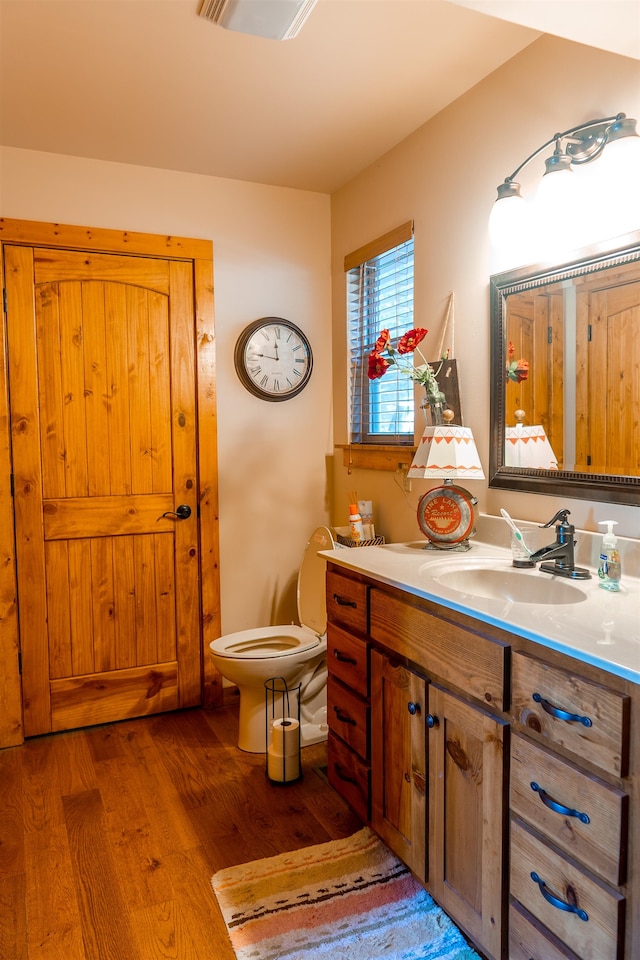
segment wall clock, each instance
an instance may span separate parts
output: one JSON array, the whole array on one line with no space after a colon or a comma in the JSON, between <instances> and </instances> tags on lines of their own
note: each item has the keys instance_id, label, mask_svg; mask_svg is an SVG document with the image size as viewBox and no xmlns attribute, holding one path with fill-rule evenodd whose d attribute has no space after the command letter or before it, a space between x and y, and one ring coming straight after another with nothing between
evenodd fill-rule
<instances>
[{"instance_id":1,"label":"wall clock","mask_svg":"<svg viewBox=\"0 0 640 960\"><path fill-rule=\"evenodd\" d=\"M259 398L269 401L284 401L296 396L307 384L311 376L313 361L311 346L305 334L293 322L277 317L263 317L248 325L240 335L236 344L234 360L238 376L246 389Z\"/></svg>"}]
</instances>

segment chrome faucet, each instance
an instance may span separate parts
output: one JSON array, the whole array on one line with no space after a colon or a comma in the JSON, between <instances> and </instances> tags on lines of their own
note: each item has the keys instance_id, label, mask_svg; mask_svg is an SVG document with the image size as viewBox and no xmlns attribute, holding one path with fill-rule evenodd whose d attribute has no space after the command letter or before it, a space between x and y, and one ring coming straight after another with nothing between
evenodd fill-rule
<instances>
[{"instance_id":1,"label":"chrome faucet","mask_svg":"<svg viewBox=\"0 0 640 960\"><path fill-rule=\"evenodd\" d=\"M576 542L574 538L575 527L568 522L569 510L563 508L550 520L540 528L548 528L555 524L556 538L554 543L540 549L531 555L529 559L533 564L543 560L555 562L544 562L540 564L540 570L544 572L573 579L591 579L591 574L586 568L576 567L574 560L574 547Z\"/></svg>"}]
</instances>

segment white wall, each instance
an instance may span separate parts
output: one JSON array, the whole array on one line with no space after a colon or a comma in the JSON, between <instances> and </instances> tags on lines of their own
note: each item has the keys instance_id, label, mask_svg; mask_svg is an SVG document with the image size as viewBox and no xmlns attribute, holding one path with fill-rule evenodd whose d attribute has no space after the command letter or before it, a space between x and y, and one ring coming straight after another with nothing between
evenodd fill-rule
<instances>
[{"instance_id":1,"label":"white wall","mask_svg":"<svg viewBox=\"0 0 640 960\"><path fill-rule=\"evenodd\" d=\"M295 618L295 578L306 539L316 525L328 522L327 455L331 453L330 202L326 195L235 181L2 147L0 154L0 212L5 217L212 239L214 244L214 266L218 386L222 627L224 632ZM233 366L234 345L240 332L253 319L270 315L291 319L308 333L314 353L314 371L307 389L289 401L271 404L252 397L240 384Z\"/></svg>"},{"instance_id":2,"label":"white wall","mask_svg":"<svg viewBox=\"0 0 640 960\"><path fill-rule=\"evenodd\" d=\"M415 324L430 329L426 343L436 356L450 292L455 294L455 355L459 365L464 422L472 428L486 473L488 469L490 376L489 363L489 277L492 270L486 225L499 183L554 133L592 118L623 113L636 118L640 115L640 70L638 62L552 37L542 37L381 158L332 197L332 255L334 342L335 442L346 441L346 370L343 256L409 219L415 220ZM334 460L334 522L346 522L349 491L356 489L360 497L375 500L378 528L389 540L421 539L415 513L419 497L429 489L428 481L413 481L411 494L404 494L392 473L356 469L349 477L338 452ZM515 517L544 522L561 506L568 506L575 526L598 531L598 519L618 519L620 535L640 537L640 511L636 507L488 489L488 482L468 481L465 485L478 497L480 511L497 515L502 505Z\"/></svg>"}]
</instances>

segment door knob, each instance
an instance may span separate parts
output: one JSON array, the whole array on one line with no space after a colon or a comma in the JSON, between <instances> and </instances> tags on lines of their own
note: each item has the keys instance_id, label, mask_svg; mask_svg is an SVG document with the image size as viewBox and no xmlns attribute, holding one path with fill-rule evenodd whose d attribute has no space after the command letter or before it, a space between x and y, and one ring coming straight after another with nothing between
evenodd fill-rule
<instances>
[{"instance_id":1,"label":"door knob","mask_svg":"<svg viewBox=\"0 0 640 960\"><path fill-rule=\"evenodd\" d=\"M169 511L162 514L162 518L174 518L180 520L185 520L189 518L192 512L190 506L186 504L182 504L177 507L175 512Z\"/></svg>"}]
</instances>

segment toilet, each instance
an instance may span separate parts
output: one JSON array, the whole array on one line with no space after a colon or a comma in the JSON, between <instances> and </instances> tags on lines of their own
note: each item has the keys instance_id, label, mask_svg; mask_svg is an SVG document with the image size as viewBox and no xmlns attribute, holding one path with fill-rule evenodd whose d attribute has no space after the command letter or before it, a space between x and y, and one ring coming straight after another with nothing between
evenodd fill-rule
<instances>
[{"instance_id":1,"label":"toilet","mask_svg":"<svg viewBox=\"0 0 640 960\"><path fill-rule=\"evenodd\" d=\"M320 551L332 549L336 546L329 528L322 526L316 529L307 542L298 576L297 602L300 624L253 628L225 635L210 643L210 652L217 669L223 677L238 687L240 698L238 747L247 752L266 753L266 697L265 682L272 678L283 678L289 688L300 685L300 746L313 744L327 739L326 597L325 592L326 560L318 555ZM297 717L297 704L291 703L291 714Z\"/></svg>"}]
</instances>

